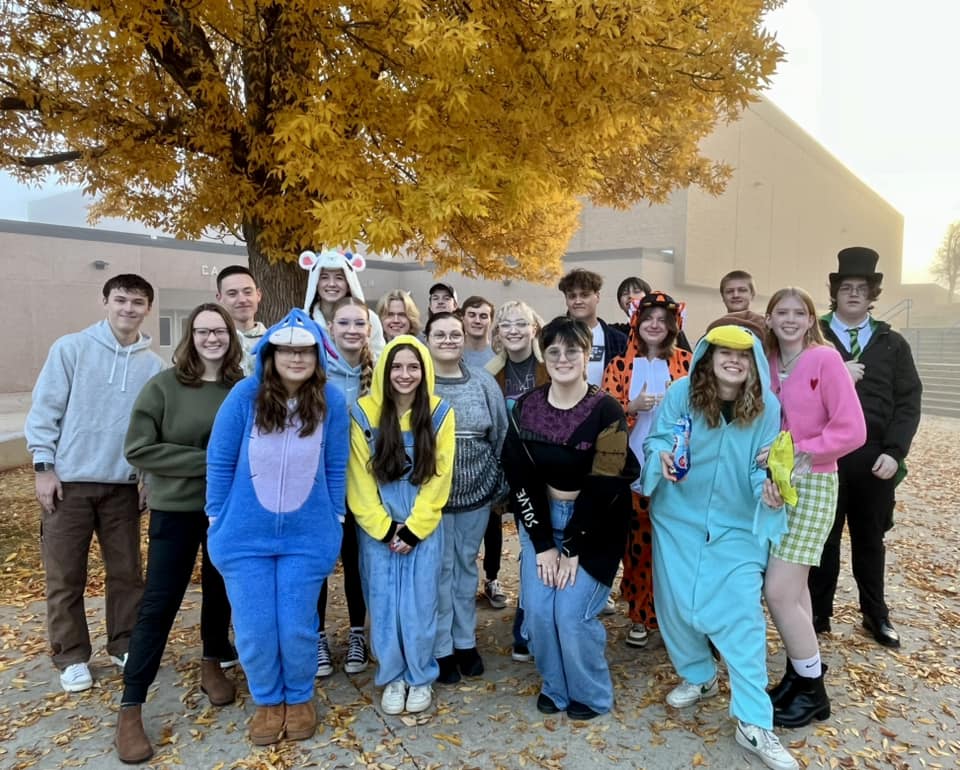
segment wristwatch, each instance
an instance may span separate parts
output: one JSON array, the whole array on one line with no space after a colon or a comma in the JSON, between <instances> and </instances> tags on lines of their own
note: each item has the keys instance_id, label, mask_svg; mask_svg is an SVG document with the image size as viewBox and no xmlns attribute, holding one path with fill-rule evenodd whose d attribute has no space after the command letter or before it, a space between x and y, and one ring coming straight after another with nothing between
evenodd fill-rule
<instances>
[{"instance_id":1,"label":"wristwatch","mask_svg":"<svg viewBox=\"0 0 960 770\"><path fill-rule=\"evenodd\" d=\"M34 464L34 469L37 473L53 471L54 469L54 464L47 462L38 462Z\"/></svg>"}]
</instances>

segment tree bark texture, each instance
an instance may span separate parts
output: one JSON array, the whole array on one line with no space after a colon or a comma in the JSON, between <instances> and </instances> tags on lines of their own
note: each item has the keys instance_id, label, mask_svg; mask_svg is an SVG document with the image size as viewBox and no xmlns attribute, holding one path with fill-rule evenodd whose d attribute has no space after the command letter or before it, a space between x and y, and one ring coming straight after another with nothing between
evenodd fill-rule
<instances>
[{"instance_id":1,"label":"tree bark texture","mask_svg":"<svg viewBox=\"0 0 960 770\"><path fill-rule=\"evenodd\" d=\"M257 246L258 229L255 224L246 223L243 228L248 254L248 265L258 286L262 292L262 298L256 319L269 327L281 319L294 307L302 307L306 290L307 272L299 267L297 262L284 261L270 262Z\"/></svg>"}]
</instances>

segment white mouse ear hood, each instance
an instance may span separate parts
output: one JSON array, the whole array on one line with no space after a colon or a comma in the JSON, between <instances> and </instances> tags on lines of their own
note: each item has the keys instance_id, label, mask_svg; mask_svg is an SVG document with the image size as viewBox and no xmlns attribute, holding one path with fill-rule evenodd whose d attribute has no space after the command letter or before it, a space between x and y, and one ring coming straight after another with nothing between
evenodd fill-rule
<instances>
[{"instance_id":1,"label":"white mouse ear hood","mask_svg":"<svg viewBox=\"0 0 960 770\"><path fill-rule=\"evenodd\" d=\"M361 255L345 251L329 250L324 250L318 253L307 250L300 254L298 262L302 269L309 271L307 288L303 308L308 314L316 296L320 272L322 269L343 271L346 279L350 295L361 301L365 301L358 275L366 266L365 258Z\"/></svg>"}]
</instances>

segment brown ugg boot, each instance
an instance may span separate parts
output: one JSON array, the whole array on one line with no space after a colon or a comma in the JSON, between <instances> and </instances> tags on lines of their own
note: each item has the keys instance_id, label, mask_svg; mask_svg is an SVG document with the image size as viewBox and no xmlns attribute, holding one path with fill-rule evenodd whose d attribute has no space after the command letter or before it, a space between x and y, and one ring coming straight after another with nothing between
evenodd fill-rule
<instances>
[{"instance_id":1,"label":"brown ugg boot","mask_svg":"<svg viewBox=\"0 0 960 770\"><path fill-rule=\"evenodd\" d=\"M219 659L202 659L201 664L201 690L207 695L210 702L213 706L224 706L234 702L236 695L236 688L234 684L224 673L220 666Z\"/></svg>"},{"instance_id":2,"label":"brown ugg boot","mask_svg":"<svg viewBox=\"0 0 960 770\"><path fill-rule=\"evenodd\" d=\"M317 725L317 716L313 701L312 700L305 703L286 706L286 735L289 740L304 740L312 737L315 733Z\"/></svg>"},{"instance_id":3,"label":"brown ugg boot","mask_svg":"<svg viewBox=\"0 0 960 770\"><path fill-rule=\"evenodd\" d=\"M284 728L285 710L284 704L267 706L257 706L250 723L248 734L252 743L259 746L271 745L280 741L283 735Z\"/></svg>"},{"instance_id":4,"label":"brown ugg boot","mask_svg":"<svg viewBox=\"0 0 960 770\"><path fill-rule=\"evenodd\" d=\"M137 764L145 762L153 756L153 750L143 727L140 704L121 706L118 715L117 724L114 742L120 761L127 764Z\"/></svg>"}]
</instances>

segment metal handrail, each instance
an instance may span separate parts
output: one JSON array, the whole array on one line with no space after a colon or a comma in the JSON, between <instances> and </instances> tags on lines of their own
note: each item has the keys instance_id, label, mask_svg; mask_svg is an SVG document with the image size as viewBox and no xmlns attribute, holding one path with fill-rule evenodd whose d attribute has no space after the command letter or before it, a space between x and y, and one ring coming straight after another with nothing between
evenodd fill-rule
<instances>
[{"instance_id":1,"label":"metal handrail","mask_svg":"<svg viewBox=\"0 0 960 770\"><path fill-rule=\"evenodd\" d=\"M881 319L889 322L902 313L906 312L906 323L905 328L910 328L910 312L912 308L913 302L912 298L908 297L898 302L882 315Z\"/></svg>"}]
</instances>

